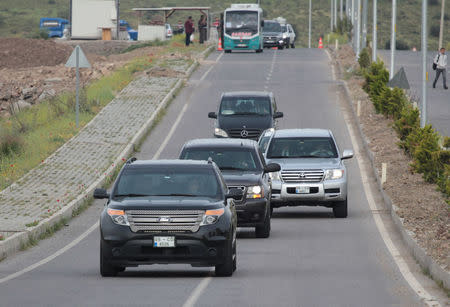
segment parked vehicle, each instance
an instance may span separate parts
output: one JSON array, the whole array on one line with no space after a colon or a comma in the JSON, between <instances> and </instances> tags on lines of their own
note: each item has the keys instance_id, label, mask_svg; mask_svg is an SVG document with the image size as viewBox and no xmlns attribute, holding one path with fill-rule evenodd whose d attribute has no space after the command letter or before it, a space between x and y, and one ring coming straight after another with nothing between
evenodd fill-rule
<instances>
[{"instance_id":1,"label":"parked vehicle","mask_svg":"<svg viewBox=\"0 0 450 307\"><path fill-rule=\"evenodd\" d=\"M69 21L65 19L59 18L41 18L40 21L40 29L48 31L48 37L51 38L58 37L60 38L64 36L64 31L69 25Z\"/></svg>"},{"instance_id":2,"label":"parked vehicle","mask_svg":"<svg viewBox=\"0 0 450 307\"><path fill-rule=\"evenodd\" d=\"M295 48L295 43L296 35L291 25L287 23L286 19L282 17L279 17L275 19L274 20L281 24L282 36L284 43L284 47L289 48Z\"/></svg>"},{"instance_id":3,"label":"parked vehicle","mask_svg":"<svg viewBox=\"0 0 450 307\"><path fill-rule=\"evenodd\" d=\"M232 4L231 7L226 9L224 13L224 38L223 47L226 53L229 53L233 50L254 50L258 53L263 52L263 41L261 33L264 22L262 19L263 11L258 4Z\"/></svg>"},{"instance_id":4,"label":"parked vehicle","mask_svg":"<svg viewBox=\"0 0 450 307\"><path fill-rule=\"evenodd\" d=\"M226 184L216 164L210 160L204 161L163 160L139 161L131 158L121 170L110 194L104 189L95 189L94 198L107 200L105 208L101 214L100 223L100 272L102 276L114 276L123 271L126 267L151 264L186 263L195 266L215 266L216 276L231 276L236 268L236 231L237 219L234 198L242 199L242 191L236 190L228 193Z\"/></svg>"},{"instance_id":5,"label":"parked vehicle","mask_svg":"<svg viewBox=\"0 0 450 307\"><path fill-rule=\"evenodd\" d=\"M120 20L120 27L125 29L127 32L130 40L136 41L138 37L138 31L132 29L128 22L125 20Z\"/></svg>"},{"instance_id":6,"label":"parked vehicle","mask_svg":"<svg viewBox=\"0 0 450 307\"><path fill-rule=\"evenodd\" d=\"M283 49L285 45L285 42L283 38L283 34L281 26L279 22L271 20L264 20L263 36L264 48L274 47L278 47L278 49Z\"/></svg>"},{"instance_id":7,"label":"parked vehicle","mask_svg":"<svg viewBox=\"0 0 450 307\"><path fill-rule=\"evenodd\" d=\"M252 140L224 139L199 139L187 142L183 148L180 155L180 159L201 160L207 160L210 158L217 164L221 171L229 190L229 191L238 190L243 192L243 197L235 201L239 227L255 227L255 234L257 238L266 238L270 236L271 224L270 218L271 182L269 175L270 172L278 172L281 167L277 164L272 164L266 165L263 157L260 152L257 142Z\"/></svg>"},{"instance_id":8,"label":"parked vehicle","mask_svg":"<svg viewBox=\"0 0 450 307\"><path fill-rule=\"evenodd\" d=\"M170 24L166 23L165 25L166 29L166 38L170 39L171 38L173 37L173 33L172 28Z\"/></svg>"},{"instance_id":9,"label":"parked vehicle","mask_svg":"<svg viewBox=\"0 0 450 307\"><path fill-rule=\"evenodd\" d=\"M248 92L230 92L222 94L218 112L209 112L208 117L216 120L214 136L218 137L247 138L257 140L261 134L266 129L271 128L276 126L276 119L283 117L283 112L278 112L275 98L273 94L269 92L250 91Z\"/></svg>"},{"instance_id":10,"label":"parked vehicle","mask_svg":"<svg viewBox=\"0 0 450 307\"><path fill-rule=\"evenodd\" d=\"M346 218L348 213L347 180L347 170L342 160L353 158L353 151L347 150L340 154L334 137L331 131L322 129L287 129L283 130L267 130L259 140L260 147L263 151L267 162L280 164L282 171L272 174L272 192L271 205L273 209L284 206L323 206L332 208L335 218Z\"/></svg>"}]
</instances>

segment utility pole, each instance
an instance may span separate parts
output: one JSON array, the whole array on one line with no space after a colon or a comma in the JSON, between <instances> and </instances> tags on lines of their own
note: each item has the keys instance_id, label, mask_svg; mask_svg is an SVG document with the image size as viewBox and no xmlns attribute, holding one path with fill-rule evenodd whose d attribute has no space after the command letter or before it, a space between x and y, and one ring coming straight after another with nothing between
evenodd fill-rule
<instances>
[{"instance_id":1,"label":"utility pole","mask_svg":"<svg viewBox=\"0 0 450 307\"><path fill-rule=\"evenodd\" d=\"M338 12L337 7L337 0L334 0L333 9L334 7L334 29L338 28L337 27L337 10Z\"/></svg>"},{"instance_id":2,"label":"utility pole","mask_svg":"<svg viewBox=\"0 0 450 307\"><path fill-rule=\"evenodd\" d=\"M368 11L368 0L364 0L363 5L362 24L362 48L366 48L367 46L367 29Z\"/></svg>"},{"instance_id":3,"label":"utility pole","mask_svg":"<svg viewBox=\"0 0 450 307\"><path fill-rule=\"evenodd\" d=\"M373 0L373 26L372 45L372 61L375 62L377 61L377 0Z\"/></svg>"},{"instance_id":4,"label":"utility pole","mask_svg":"<svg viewBox=\"0 0 450 307\"><path fill-rule=\"evenodd\" d=\"M340 19L342 23L343 17L343 0L340 0Z\"/></svg>"},{"instance_id":5,"label":"utility pole","mask_svg":"<svg viewBox=\"0 0 450 307\"><path fill-rule=\"evenodd\" d=\"M356 28L354 27L355 15L355 0L351 0L351 6L350 17L353 28Z\"/></svg>"},{"instance_id":6,"label":"utility pole","mask_svg":"<svg viewBox=\"0 0 450 307\"><path fill-rule=\"evenodd\" d=\"M420 122L422 129L426 125L427 119L427 78L427 21L427 0L422 0L422 44L421 48L422 54L422 103L421 118Z\"/></svg>"},{"instance_id":7,"label":"utility pole","mask_svg":"<svg viewBox=\"0 0 450 307\"><path fill-rule=\"evenodd\" d=\"M391 79L394 77L395 61L396 40L396 17L397 5L396 0L392 0L392 18L391 39L391 44L390 48L391 48L390 70L389 79ZM428 1L426 0L421 0L424 1Z\"/></svg>"},{"instance_id":8,"label":"utility pole","mask_svg":"<svg viewBox=\"0 0 450 307\"><path fill-rule=\"evenodd\" d=\"M330 22L330 31L333 32L333 27L334 23L333 19L334 15L334 7L333 9L334 0L331 0L331 7Z\"/></svg>"},{"instance_id":9,"label":"utility pole","mask_svg":"<svg viewBox=\"0 0 450 307\"><path fill-rule=\"evenodd\" d=\"M361 15L361 0L357 0L357 23L356 45L356 55L358 59L361 49Z\"/></svg>"},{"instance_id":10,"label":"utility pole","mask_svg":"<svg viewBox=\"0 0 450 307\"><path fill-rule=\"evenodd\" d=\"M442 1L441 8L441 15L440 26L439 43L439 49L443 47L443 37L444 25L445 7L445 0L440 0Z\"/></svg>"},{"instance_id":11,"label":"utility pole","mask_svg":"<svg viewBox=\"0 0 450 307\"><path fill-rule=\"evenodd\" d=\"M311 34L312 18L312 0L309 0L309 26L308 43L308 48L311 48Z\"/></svg>"},{"instance_id":12,"label":"utility pole","mask_svg":"<svg viewBox=\"0 0 450 307\"><path fill-rule=\"evenodd\" d=\"M346 0L346 7L345 5L346 10L346 14L347 18L350 18L350 0Z\"/></svg>"}]
</instances>

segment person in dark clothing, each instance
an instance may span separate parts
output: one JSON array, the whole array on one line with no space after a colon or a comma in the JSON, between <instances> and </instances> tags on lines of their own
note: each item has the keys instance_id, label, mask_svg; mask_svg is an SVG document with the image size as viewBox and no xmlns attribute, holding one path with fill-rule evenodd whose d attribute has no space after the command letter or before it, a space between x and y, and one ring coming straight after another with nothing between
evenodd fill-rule
<instances>
[{"instance_id":1,"label":"person in dark clothing","mask_svg":"<svg viewBox=\"0 0 450 307\"><path fill-rule=\"evenodd\" d=\"M185 23L184 28L185 28L186 38L186 42L185 40L186 46L189 46L191 42L191 35L193 34L194 30L194 28L192 18L193 17L189 16Z\"/></svg>"},{"instance_id":2,"label":"person in dark clothing","mask_svg":"<svg viewBox=\"0 0 450 307\"><path fill-rule=\"evenodd\" d=\"M199 38L199 43L202 44L206 41L207 31L207 22L206 17L205 15L201 15L199 22L198 20Z\"/></svg>"}]
</instances>

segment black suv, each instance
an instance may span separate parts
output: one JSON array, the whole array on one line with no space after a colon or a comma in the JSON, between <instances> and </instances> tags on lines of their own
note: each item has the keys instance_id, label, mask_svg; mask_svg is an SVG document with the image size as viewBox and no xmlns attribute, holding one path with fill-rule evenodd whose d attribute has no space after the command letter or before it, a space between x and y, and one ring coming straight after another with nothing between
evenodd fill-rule
<instances>
[{"instance_id":1,"label":"black suv","mask_svg":"<svg viewBox=\"0 0 450 307\"><path fill-rule=\"evenodd\" d=\"M279 49L283 49L285 45L285 40L284 42L283 35L282 26L277 21L269 20L265 20L264 22L264 26L262 31L263 37L263 44L264 48L275 47Z\"/></svg>"},{"instance_id":2,"label":"black suv","mask_svg":"<svg viewBox=\"0 0 450 307\"><path fill-rule=\"evenodd\" d=\"M266 165L263 157L259 149L257 142L250 140L226 139L199 139L187 142L184 146L180 155L180 159L199 160L206 160L211 159L217 164L220 169L228 187L230 193L237 193L234 191L243 191L242 197L236 201L236 208L239 227L255 227L255 233L257 238L265 238L269 237L271 228L270 219L271 181L269 173L273 172L277 172L281 169L277 163Z\"/></svg>"},{"instance_id":3,"label":"black suv","mask_svg":"<svg viewBox=\"0 0 450 307\"><path fill-rule=\"evenodd\" d=\"M211 161L192 161L170 160L138 161L132 158L123 167L109 195L105 189L95 189L94 198L108 200L100 218L101 241L100 246L100 272L102 276L114 276L119 272L125 271L125 267L152 264L185 263L195 266L215 266L216 276L231 276L236 268L236 235L237 219L234 198L242 199L242 191L233 191L229 194L224 180L217 165Z\"/></svg>"},{"instance_id":4,"label":"black suv","mask_svg":"<svg viewBox=\"0 0 450 307\"><path fill-rule=\"evenodd\" d=\"M247 138L257 140L263 131L276 126L276 119L283 117L283 113L277 111L276 101L273 94L269 92L256 92L230 92L222 94L218 113L212 112L208 113L209 118L217 119L214 132L214 136L218 137Z\"/></svg>"}]
</instances>

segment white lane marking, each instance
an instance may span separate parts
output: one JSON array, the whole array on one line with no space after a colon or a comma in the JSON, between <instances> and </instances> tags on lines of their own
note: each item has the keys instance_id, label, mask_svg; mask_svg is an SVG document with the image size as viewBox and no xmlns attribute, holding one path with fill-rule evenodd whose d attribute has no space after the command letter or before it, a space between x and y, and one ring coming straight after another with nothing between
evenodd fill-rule
<instances>
[{"instance_id":1,"label":"white lane marking","mask_svg":"<svg viewBox=\"0 0 450 307\"><path fill-rule=\"evenodd\" d=\"M154 160L158 159L160 155L167 145L173 135L186 111L189 105L190 104L186 103L176 119L172 127L167 135L167 136L154 155L152 159Z\"/></svg>"},{"instance_id":2,"label":"white lane marking","mask_svg":"<svg viewBox=\"0 0 450 307\"><path fill-rule=\"evenodd\" d=\"M70 249L75 246L83 240L91 233L96 230L99 226L99 222L97 222L93 225L86 231L78 237L68 244L51 255L38 262L31 265L21 270L0 279L0 284L8 281L18 277L39 267L51 261L62 254ZM181 119L180 114L177 119L169 134L163 143L159 148L157 154L156 152L152 159L157 159L164 148L173 134L174 130L174 127L178 126ZM186 111L188 104L183 107L182 114ZM219 61L223 54L223 53L216 59L216 63Z\"/></svg>"},{"instance_id":3,"label":"white lane marking","mask_svg":"<svg viewBox=\"0 0 450 307\"><path fill-rule=\"evenodd\" d=\"M209 276L209 277L204 278L197 286L183 305L183 307L191 307L195 306L196 303L202 294L206 289L211 281L212 281L212 277Z\"/></svg>"},{"instance_id":4,"label":"white lane marking","mask_svg":"<svg viewBox=\"0 0 450 307\"><path fill-rule=\"evenodd\" d=\"M203 81L214 67L214 65L211 65L211 66L203 75L200 79L199 81ZM221 53L217 58L215 61L215 63L218 63L222 57L224 53Z\"/></svg>"},{"instance_id":5,"label":"white lane marking","mask_svg":"<svg viewBox=\"0 0 450 307\"><path fill-rule=\"evenodd\" d=\"M270 80L271 80L274 69L277 56L277 50L275 50L274 54L273 52L273 57L271 63L270 69L266 78L265 87L264 85L264 90L267 90L269 85Z\"/></svg>"},{"instance_id":6,"label":"white lane marking","mask_svg":"<svg viewBox=\"0 0 450 307\"><path fill-rule=\"evenodd\" d=\"M0 284L8 281L18 277L39 267L51 261L76 245L88 236L88 235L99 227L99 222L97 222L93 225L85 232L70 243L53 254L36 263L33 264L19 271L0 279Z\"/></svg>"},{"instance_id":7,"label":"white lane marking","mask_svg":"<svg viewBox=\"0 0 450 307\"><path fill-rule=\"evenodd\" d=\"M441 306L439 302L437 301L426 291L415 277L399 251L393 242L386 228L379 212L379 210L371 190L368 175L367 177L368 172L362 160L360 152L360 147L357 141L355 132L346 113L344 113L344 118L350 137L354 149L355 155L359 168L365 195L369 205L371 213L380 234L389 252L393 258L399 270L409 285L411 287L427 306ZM333 71L333 80L336 80L335 76ZM328 52L326 52L330 59L331 58Z\"/></svg>"}]
</instances>

